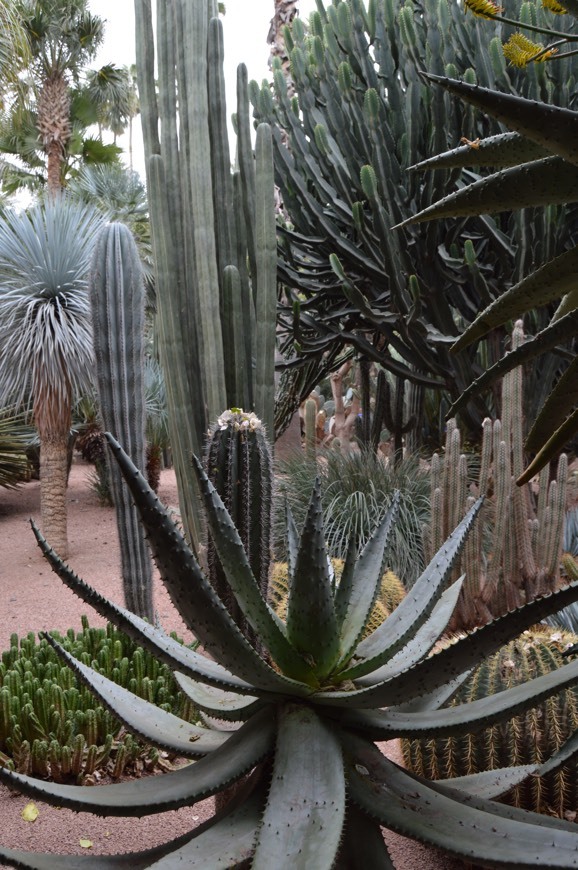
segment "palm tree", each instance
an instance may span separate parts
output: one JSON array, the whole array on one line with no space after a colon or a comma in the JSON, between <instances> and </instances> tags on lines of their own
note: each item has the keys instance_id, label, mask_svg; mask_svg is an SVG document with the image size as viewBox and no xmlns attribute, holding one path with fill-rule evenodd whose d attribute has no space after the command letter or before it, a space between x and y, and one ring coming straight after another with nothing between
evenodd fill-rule
<instances>
[{"instance_id":1,"label":"palm tree","mask_svg":"<svg viewBox=\"0 0 578 870\"><path fill-rule=\"evenodd\" d=\"M267 39L268 43L271 45L270 60L270 66L274 57L279 57L281 61L285 75L290 79L290 64L284 39L283 28L286 26L290 26L293 20L298 13L298 4L297 0L274 0L274 15L270 23L270 28Z\"/></svg>"},{"instance_id":2,"label":"palm tree","mask_svg":"<svg viewBox=\"0 0 578 870\"><path fill-rule=\"evenodd\" d=\"M103 220L94 208L63 197L50 197L45 203L35 206L27 213L8 213L0 221L0 345L2 352L0 371L0 407L31 404L40 444L41 517L45 536L61 555L68 553L66 507L67 453L71 424L71 407L75 397L90 385L93 363L91 320L87 278L96 233Z\"/></svg>"},{"instance_id":3,"label":"palm tree","mask_svg":"<svg viewBox=\"0 0 578 870\"><path fill-rule=\"evenodd\" d=\"M62 186L62 170L71 136L71 85L78 83L80 72L94 56L103 39L104 23L100 17L92 15L88 10L88 0L19 0L17 6L30 42L32 53L31 69L34 89L36 94L37 126L47 160L47 188L52 193L58 193Z\"/></svg>"},{"instance_id":4,"label":"palm tree","mask_svg":"<svg viewBox=\"0 0 578 870\"><path fill-rule=\"evenodd\" d=\"M12 0L0 0L0 95L4 90L6 85L15 83L20 67L28 62L30 57L30 48L26 32ZM15 59L19 59L19 63L15 63Z\"/></svg>"}]
</instances>

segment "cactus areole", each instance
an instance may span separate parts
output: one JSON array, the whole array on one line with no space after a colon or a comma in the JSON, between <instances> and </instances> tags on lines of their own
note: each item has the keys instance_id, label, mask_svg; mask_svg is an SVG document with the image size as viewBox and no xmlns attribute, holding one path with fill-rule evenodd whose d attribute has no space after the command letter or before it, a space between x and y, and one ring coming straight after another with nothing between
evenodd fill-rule
<instances>
[{"instance_id":1,"label":"cactus areole","mask_svg":"<svg viewBox=\"0 0 578 870\"><path fill-rule=\"evenodd\" d=\"M39 545L57 575L86 602L173 668L181 689L207 717L212 727L196 727L136 696L71 657L50 639L65 661L130 730L152 744L194 759L192 763L166 775L94 788L50 783L0 768L0 780L30 796L61 806L106 816L142 816L190 805L244 779L229 803L208 822L185 835L147 851L87 859L88 866L154 868L251 866L260 870L330 870L334 867L395 868L381 834L382 825L486 867L578 867L578 831L573 823L508 807L491 800L514 785L564 763L574 752L572 737L548 762L480 773L457 781L431 781L415 776L384 757L374 742L399 737L430 739L479 731L543 700L578 679L578 660L538 678L473 703L443 707L473 666L522 630L578 598L578 583L509 613L434 654L430 654L453 612L463 579L451 583L451 572L482 501L472 507L392 614L371 633L364 631L374 606L387 557L388 540L396 521L397 497L360 553L352 541L339 583L332 583L324 540L319 485L315 486L301 533L287 514L289 593L285 620L273 611L259 587L235 525L197 457L193 463L212 539L229 589L260 643L255 649L240 630L157 497L118 443L106 436L135 502L165 585L184 620L209 655L186 648L138 616L104 598L73 573L34 528ZM0 858L13 866L59 870L83 866L79 857L36 855L1 847Z\"/></svg>"}]
</instances>

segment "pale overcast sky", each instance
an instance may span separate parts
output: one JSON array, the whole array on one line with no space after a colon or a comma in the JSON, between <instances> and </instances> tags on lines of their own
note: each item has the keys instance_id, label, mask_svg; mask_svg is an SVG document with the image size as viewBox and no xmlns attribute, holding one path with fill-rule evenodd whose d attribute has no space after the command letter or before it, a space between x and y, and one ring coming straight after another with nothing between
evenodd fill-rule
<instances>
[{"instance_id":1,"label":"pale overcast sky","mask_svg":"<svg viewBox=\"0 0 578 870\"><path fill-rule=\"evenodd\" d=\"M273 0L225 0L226 13L223 19L225 46L225 72L228 90L227 109L229 116L235 111L235 88L236 70L239 63L244 62L248 69L249 79L253 78L260 82L268 73L269 46L266 41L274 8ZM129 65L135 61L134 37L134 11L133 0L90 0L91 11L106 20L105 42L97 60L97 65L112 62L118 65ZM299 0L300 16L306 19L315 8L315 0ZM135 152L135 168L144 175L142 160ZM140 133L140 122L137 118L136 132Z\"/></svg>"}]
</instances>

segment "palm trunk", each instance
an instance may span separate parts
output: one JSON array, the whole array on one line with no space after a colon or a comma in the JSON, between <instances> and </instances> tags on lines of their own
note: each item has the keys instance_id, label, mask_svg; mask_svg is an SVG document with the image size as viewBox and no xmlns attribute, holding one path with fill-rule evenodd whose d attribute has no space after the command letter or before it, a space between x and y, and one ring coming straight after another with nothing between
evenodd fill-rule
<instances>
[{"instance_id":1,"label":"palm trunk","mask_svg":"<svg viewBox=\"0 0 578 870\"><path fill-rule=\"evenodd\" d=\"M50 195L55 195L59 194L62 188L61 173L62 164L63 160L62 155L62 150L58 142L53 142L46 148L47 158L47 188Z\"/></svg>"},{"instance_id":2,"label":"palm trunk","mask_svg":"<svg viewBox=\"0 0 578 870\"><path fill-rule=\"evenodd\" d=\"M65 437L58 437L41 440L40 451L41 520L43 533L51 547L63 558L68 557L67 522L66 497L68 466L68 432Z\"/></svg>"}]
</instances>

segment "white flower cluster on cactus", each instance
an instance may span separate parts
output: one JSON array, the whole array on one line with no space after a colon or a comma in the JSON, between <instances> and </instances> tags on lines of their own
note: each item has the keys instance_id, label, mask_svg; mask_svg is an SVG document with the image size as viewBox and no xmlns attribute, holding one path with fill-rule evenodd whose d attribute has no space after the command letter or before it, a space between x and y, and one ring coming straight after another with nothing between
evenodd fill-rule
<instances>
[{"instance_id":1,"label":"white flower cluster on cactus","mask_svg":"<svg viewBox=\"0 0 578 870\"><path fill-rule=\"evenodd\" d=\"M243 430L252 431L256 431L262 429L262 422L254 412L246 412L239 408L232 408L225 411L217 420L217 428L224 430L230 427L237 431Z\"/></svg>"}]
</instances>

